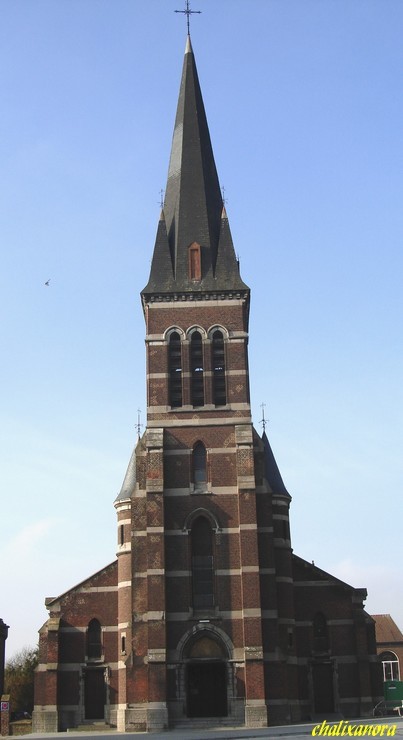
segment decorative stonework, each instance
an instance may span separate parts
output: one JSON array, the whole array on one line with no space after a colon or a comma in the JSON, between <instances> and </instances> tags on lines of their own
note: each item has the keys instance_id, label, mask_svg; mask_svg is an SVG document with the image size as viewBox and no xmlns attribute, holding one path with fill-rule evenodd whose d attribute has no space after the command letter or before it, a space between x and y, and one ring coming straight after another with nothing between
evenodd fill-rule
<instances>
[{"instance_id":1,"label":"decorative stonework","mask_svg":"<svg viewBox=\"0 0 403 740\"><path fill-rule=\"evenodd\" d=\"M261 646L246 646L245 649L245 660L263 660L263 650Z\"/></svg>"},{"instance_id":2,"label":"decorative stonework","mask_svg":"<svg viewBox=\"0 0 403 740\"><path fill-rule=\"evenodd\" d=\"M146 446L148 450L155 449L162 449L163 445L163 436L164 432L163 428L154 428L152 429L148 428L146 434Z\"/></svg>"},{"instance_id":3,"label":"decorative stonework","mask_svg":"<svg viewBox=\"0 0 403 740\"><path fill-rule=\"evenodd\" d=\"M252 445L253 443L252 427L250 424L244 425L235 425L235 441L237 445Z\"/></svg>"},{"instance_id":4,"label":"decorative stonework","mask_svg":"<svg viewBox=\"0 0 403 740\"><path fill-rule=\"evenodd\" d=\"M160 649L149 649L148 652L148 662L157 663L165 663L166 661L166 650L162 648Z\"/></svg>"},{"instance_id":5,"label":"decorative stonework","mask_svg":"<svg viewBox=\"0 0 403 740\"><path fill-rule=\"evenodd\" d=\"M185 302L218 301L229 300L233 301L242 299L247 300L249 296L247 291L239 292L232 292L208 293L198 292L196 297L194 293L168 294L161 294L148 296L144 295L145 303L169 303Z\"/></svg>"}]
</instances>

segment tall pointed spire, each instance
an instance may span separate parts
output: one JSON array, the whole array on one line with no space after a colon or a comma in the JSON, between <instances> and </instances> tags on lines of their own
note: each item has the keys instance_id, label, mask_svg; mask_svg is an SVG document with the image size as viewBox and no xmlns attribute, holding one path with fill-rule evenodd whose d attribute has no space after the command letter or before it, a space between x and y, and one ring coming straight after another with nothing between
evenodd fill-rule
<instances>
[{"instance_id":1,"label":"tall pointed spire","mask_svg":"<svg viewBox=\"0 0 403 740\"><path fill-rule=\"evenodd\" d=\"M239 275L238 265L233 247L227 218L223 219L223 203L192 46L188 35L186 47L170 159L164 206L164 222L159 225L149 281L143 293L186 291L190 292L210 290L249 290ZM189 246L199 245L201 266L200 279L195 280L189 269Z\"/></svg>"}]
</instances>

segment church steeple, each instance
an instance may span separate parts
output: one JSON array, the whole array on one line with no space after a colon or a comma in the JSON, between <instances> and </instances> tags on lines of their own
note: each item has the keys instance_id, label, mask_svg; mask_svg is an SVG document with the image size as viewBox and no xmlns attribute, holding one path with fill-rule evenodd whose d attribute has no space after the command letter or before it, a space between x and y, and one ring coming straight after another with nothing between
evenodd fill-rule
<instances>
[{"instance_id":1,"label":"church steeple","mask_svg":"<svg viewBox=\"0 0 403 740\"><path fill-rule=\"evenodd\" d=\"M163 213L159 223L148 285L142 292L143 296L158 293L221 291L249 291L248 287L241 279L222 198L192 46L188 35L186 47L172 145Z\"/></svg>"}]
</instances>

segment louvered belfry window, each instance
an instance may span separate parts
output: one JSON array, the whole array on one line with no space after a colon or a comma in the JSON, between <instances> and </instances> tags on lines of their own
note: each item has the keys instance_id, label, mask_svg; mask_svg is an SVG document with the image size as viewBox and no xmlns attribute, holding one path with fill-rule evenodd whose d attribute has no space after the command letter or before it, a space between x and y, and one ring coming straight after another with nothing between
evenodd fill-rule
<instances>
[{"instance_id":1,"label":"louvered belfry window","mask_svg":"<svg viewBox=\"0 0 403 740\"><path fill-rule=\"evenodd\" d=\"M204 405L204 380L203 357L203 343L201 334L197 330L191 335L190 350L191 378L191 401L193 406L195 407Z\"/></svg>"},{"instance_id":2,"label":"louvered belfry window","mask_svg":"<svg viewBox=\"0 0 403 740\"><path fill-rule=\"evenodd\" d=\"M168 354L169 376L169 400L171 407L178 407L182 406L182 354L181 339L178 332L174 332L169 336Z\"/></svg>"},{"instance_id":3,"label":"louvered belfry window","mask_svg":"<svg viewBox=\"0 0 403 740\"><path fill-rule=\"evenodd\" d=\"M192 579L193 595L193 606L195 610L207 609L214 606L214 576L213 553L213 535L210 522L203 516L196 518L191 530Z\"/></svg>"},{"instance_id":4,"label":"louvered belfry window","mask_svg":"<svg viewBox=\"0 0 403 740\"><path fill-rule=\"evenodd\" d=\"M212 339L212 367L213 373L212 377L213 381L213 403L217 406L226 405L226 389L225 366L225 353L224 340L221 331L216 330L213 334Z\"/></svg>"}]
</instances>

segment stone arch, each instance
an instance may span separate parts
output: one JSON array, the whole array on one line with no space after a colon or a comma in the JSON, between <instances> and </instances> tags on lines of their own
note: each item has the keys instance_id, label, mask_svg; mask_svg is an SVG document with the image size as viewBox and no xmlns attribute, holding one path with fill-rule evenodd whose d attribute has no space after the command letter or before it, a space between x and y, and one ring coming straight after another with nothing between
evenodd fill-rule
<instances>
[{"instance_id":1,"label":"stone arch","mask_svg":"<svg viewBox=\"0 0 403 740\"><path fill-rule=\"evenodd\" d=\"M207 340L207 334L206 330L199 325L193 325L186 330L186 339L190 340L192 334L196 332L200 333L201 336L203 340Z\"/></svg>"},{"instance_id":2,"label":"stone arch","mask_svg":"<svg viewBox=\"0 0 403 740\"><path fill-rule=\"evenodd\" d=\"M215 515L207 509L203 507L199 507L188 514L184 522L183 527L183 531L189 533L191 529L193 523L199 516L203 516L209 520L211 524L213 530L216 534L221 532L222 529Z\"/></svg>"},{"instance_id":3,"label":"stone arch","mask_svg":"<svg viewBox=\"0 0 403 740\"><path fill-rule=\"evenodd\" d=\"M177 646L177 654L180 661L189 659L189 652L192 646L202 639L207 637L223 649L223 658L227 660L231 660L234 652L234 646L229 636L218 626L211 624L199 623L190 628L180 639Z\"/></svg>"},{"instance_id":4,"label":"stone arch","mask_svg":"<svg viewBox=\"0 0 403 740\"><path fill-rule=\"evenodd\" d=\"M174 333L178 333L182 341L185 339L185 334L184 330L177 326L169 326L165 331L163 335L163 337L165 341L169 341L170 336Z\"/></svg>"},{"instance_id":5,"label":"stone arch","mask_svg":"<svg viewBox=\"0 0 403 740\"><path fill-rule=\"evenodd\" d=\"M215 331L220 331L223 335L224 340L228 340L229 338L229 331L223 325L217 324L213 324L207 331L207 335L209 340L211 340Z\"/></svg>"},{"instance_id":6,"label":"stone arch","mask_svg":"<svg viewBox=\"0 0 403 740\"><path fill-rule=\"evenodd\" d=\"M234 697L234 672L232 660L233 652L233 645L229 637L219 627L209 624L199 623L186 632L178 643L177 651L180 663L179 675L180 693L185 705L187 717L225 717L231 712L231 708Z\"/></svg>"}]
</instances>

